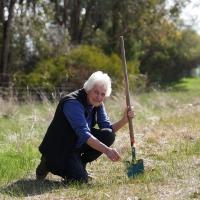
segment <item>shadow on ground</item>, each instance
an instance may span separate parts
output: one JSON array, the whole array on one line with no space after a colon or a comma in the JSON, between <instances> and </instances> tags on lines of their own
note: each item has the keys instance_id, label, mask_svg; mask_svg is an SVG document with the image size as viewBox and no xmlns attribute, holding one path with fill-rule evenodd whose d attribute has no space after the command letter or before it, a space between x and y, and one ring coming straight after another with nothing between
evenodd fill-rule
<instances>
[{"instance_id":1,"label":"shadow on ground","mask_svg":"<svg viewBox=\"0 0 200 200\"><path fill-rule=\"evenodd\" d=\"M62 182L58 181L51 181L49 180L39 181L32 179L22 179L5 186L1 187L0 189L0 193L11 196L20 197L24 197L38 195L48 192L52 192L56 190L56 189L63 188L64 186L64 184Z\"/></svg>"}]
</instances>

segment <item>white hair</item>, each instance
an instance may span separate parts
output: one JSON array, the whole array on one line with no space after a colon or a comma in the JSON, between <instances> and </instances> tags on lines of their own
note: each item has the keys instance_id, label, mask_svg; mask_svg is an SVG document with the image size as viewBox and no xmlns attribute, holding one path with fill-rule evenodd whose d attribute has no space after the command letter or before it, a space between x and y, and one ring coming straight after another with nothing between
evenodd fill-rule
<instances>
[{"instance_id":1,"label":"white hair","mask_svg":"<svg viewBox=\"0 0 200 200\"><path fill-rule=\"evenodd\" d=\"M108 74L101 72L103 71L98 71L91 74L91 75L88 79L84 84L83 88L84 88L86 92L90 91L95 85L98 85L103 86L106 91L105 97L106 95L106 97L110 96L112 90L111 85L111 79L108 75Z\"/></svg>"}]
</instances>

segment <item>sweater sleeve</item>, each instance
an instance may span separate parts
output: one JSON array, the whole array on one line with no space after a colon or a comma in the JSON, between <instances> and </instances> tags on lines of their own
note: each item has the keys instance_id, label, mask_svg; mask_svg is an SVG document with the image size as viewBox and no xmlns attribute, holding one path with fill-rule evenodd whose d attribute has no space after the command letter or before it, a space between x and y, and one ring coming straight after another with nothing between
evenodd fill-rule
<instances>
[{"instance_id":1,"label":"sweater sleeve","mask_svg":"<svg viewBox=\"0 0 200 200\"><path fill-rule=\"evenodd\" d=\"M64 103L63 111L66 117L72 128L75 132L78 137L78 141L77 142L76 147L79 147L87 141L91 135L90 129L84 114L84 108L82 104L77 100L69 100Z\"/></svg>"}]
</instances>

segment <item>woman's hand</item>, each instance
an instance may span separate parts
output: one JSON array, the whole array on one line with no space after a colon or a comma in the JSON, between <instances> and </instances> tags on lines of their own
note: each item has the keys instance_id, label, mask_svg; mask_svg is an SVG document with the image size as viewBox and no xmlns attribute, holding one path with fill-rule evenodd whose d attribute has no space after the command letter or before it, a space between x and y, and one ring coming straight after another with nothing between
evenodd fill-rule
<instances>
[{"instance_id":1,"label":"woman's hand","mask_svg":"<svg viewBox=\"0 0 200 200\"><path fill-rule=\"evenodd\" d=\"M108 158L112 161L115 162L120 160L121 159L119 153L115 150L117 149L111 148L108 147L105 153Z\"/></svg>"},{"instance_id":2,"label":"woman's hand","mask_svg":"<svg viewBox=\"0 0 200 200\"><path fill-rule=\"evenodd\" d=\"M121 119L118 121L112 124L113 130L115 133L125 125L128 123L128 119L130 118L131 119L135 117L135 114L133 110L128 107L126 107L124 111L124 113Z\"/></svg>"},{"instance_id":3,"label":"woman's hand","mask_svg":"<svg viewBox=\"0 0 200 200\"><path fill-rule=\"evenodd\" d=\"M127 106L124 111L123 119L125 123L126 122L127 124L129 117L131 119L135 117L135 114L132 107L130 108Z\"/></svg>"}]
</instances>

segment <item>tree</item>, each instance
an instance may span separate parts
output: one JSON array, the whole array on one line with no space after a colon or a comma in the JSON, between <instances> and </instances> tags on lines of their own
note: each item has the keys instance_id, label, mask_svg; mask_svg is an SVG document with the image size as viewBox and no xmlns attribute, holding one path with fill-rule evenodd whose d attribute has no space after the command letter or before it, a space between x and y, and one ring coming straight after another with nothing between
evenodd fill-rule
<instances>
[{"instance_id":1,"label":"tree","mask_svg":"<svg viewBox=\"0 0 200 200\"><path fill-rule=\"evenodd\" d=\"M16 1L17 0L9 0L11 1L2 0L0 4L0 21L2 29L1 36L1 41L2 47L1 45L0 68L0 73L4 73L3 74L7 73L8 56L9 52L10 36L11 26L14 13L14 8Z\"/></svg>"},{"instance_id":2,"label":"tree","mask_svg":"<svg viewBox=\"0 0 200 200\"><path fill-rule=\"evenodd\" d=\"M99 11L98 12L100 1L94 0L83 0L85 1L77 0L65 0L63 1L55 0L50 1L53 2L55 6L55 22L61 25L62 26L64 25L65 27L69 32L72 44L81 44L85 38L86 35L92 35L89 33L96 29L100 26L100 22L99 21L96 17L98 15Z\"/></svg>"},{"instance_id":3,"label":"tree","mask_svg":"<svg viewBox=\"0 0 200 200\"><path fill-rule=\"evenodd\" d=\"M13 16L12 20L10 24L9 39L9 47L7 51L7 64L5 68L4 73L12 73L19 70L23 70L27 72L33 69L37 62L42 59L58 55L63 53L67 51L68 47L69 34L65 27L61 26L55 22L53 4L49 2L45 1L27 0L20 0L15 2L15 7L13 11ZM0 44L5 42L2 31L0 25L0 33L2 33ZM3 46L1 44L0 49L0 54L5 55ZM3 65L1 64L1 69L0 73L3 73ZM5 60L0 59L2 63ZM5 11L5 4L4 9Z\"/></svg>"}]
</instances>

